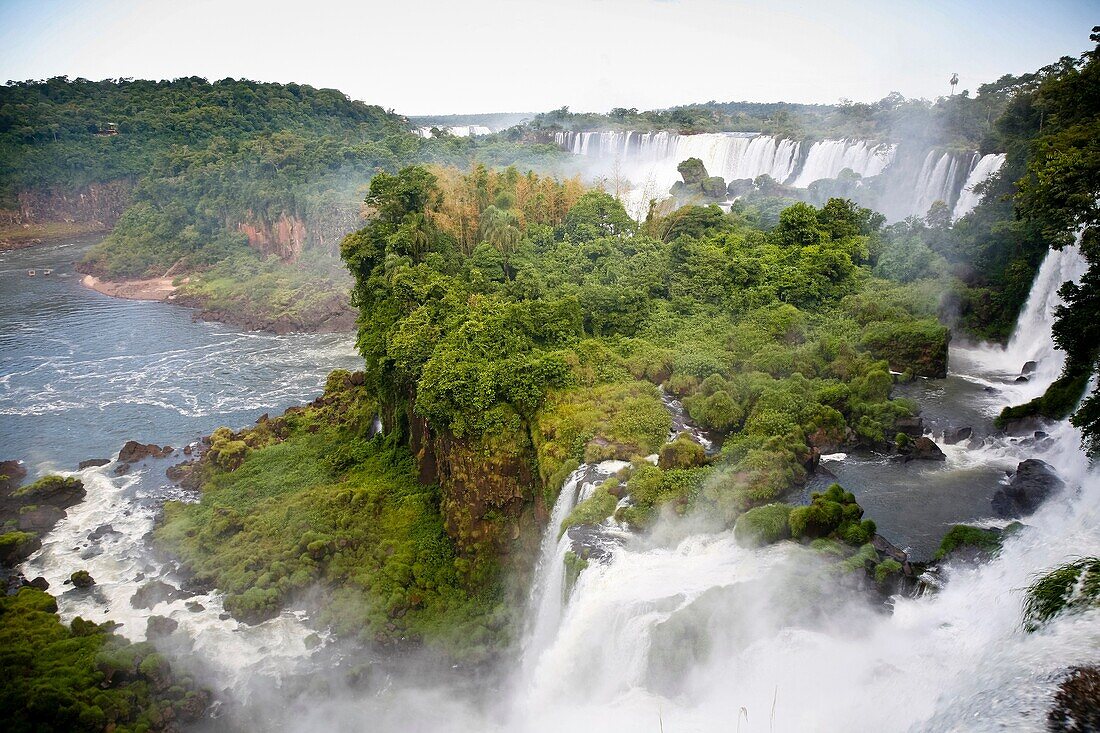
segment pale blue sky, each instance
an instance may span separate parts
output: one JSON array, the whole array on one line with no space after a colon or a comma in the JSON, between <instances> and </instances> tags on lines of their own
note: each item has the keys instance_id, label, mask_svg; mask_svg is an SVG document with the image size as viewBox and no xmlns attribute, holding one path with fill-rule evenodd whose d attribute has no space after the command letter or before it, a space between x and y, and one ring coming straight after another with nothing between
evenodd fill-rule
<instances>
[{"instance_id":1,"label":"pale blue sky","mask_svg":"<svg viewBox=\"0 0 1100 733\"><path fill-rule=\"evenodd\" d=\"M576 110L605 111L613 106L651 108L707 100L835 102L842 97L869 102L895 90L912 97L933 97L947 92L950 73L959 72L962 90L1010 73L1020 73L1090 48L1089 29L1100 22L1100 2L1082 0L946 2L939 0L835 0L831 2L776 0L420 0L397 2L308 0L255 2L200 0L177 2L118 0L0 0L0 80L55 76L170 78L193 75L216 79L229 76L339 88L353 97L411 114L492 111L536 111L567 105Z\"/></svg>"}]
</instances>

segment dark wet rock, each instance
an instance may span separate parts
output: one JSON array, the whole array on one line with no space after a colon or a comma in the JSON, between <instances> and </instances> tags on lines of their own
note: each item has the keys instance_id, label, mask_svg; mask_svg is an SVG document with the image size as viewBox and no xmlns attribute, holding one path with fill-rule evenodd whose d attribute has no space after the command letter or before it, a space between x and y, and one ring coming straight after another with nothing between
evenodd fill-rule
<instances>
[{"instance_id":1,"label":"dark wet rock","mask_svg":"<svg viewBox=\"0 0 1100 733\"><path fill-rule=\"evenodd\" d=\"M88 468L105 466L110 463L110 459L100 458L90 459L81 461L78 465L78 470L83 470Z\"/></svg>"},{"instance_id":2,"label":"dark wet rock","mask_svg":"<svg viewBox=\"0 0 1100 733\"><path fill-rule=\"evenodd\" d=\"M128 474L130 470L131 465L127 463L119 463L114 470L114 474L120 476Z\"/></svg>"},{"instance_id":3,"label":"dark wet rock","mask_svg":"<svg viewBox=\"0 0 1100 733\"><path fill-rule=\"evenodd\" d=\"M968 439L972 436L973 432L971 427L960 427L956 428L948 428L944 433L944 443L948 445L953 445Z\"/></svg>"},{"instance_id":4,"label":"dark wet rock","mask_svg":"<svg viewBox=\"0 0 1100 733\"><path fill-rule=\"evenodd\" d=\"M1012 418L1002 421L1001 426L1002 431L1007 435L1011 437L1028 437L1033 436L1035 432L1044 430L1049 427L1049 423L1041 417L1033 416L1024 416L1026 417Z\"/></svg>"},{"instance_id":5,"label":"dark wet rock","mask_svg":"<svg viewBox=\"0 0 1100 733\"><path fill-rule=\"evenodd\" d=\"M77 570L71 574L70 579L71 583L75 588L84 589L92 587L95 583L93 577L85 570Z\"/></svg>"},{"instance_id":6,"label":"dark wet rock","mask_svg":"<svg viewBox=\"0 0 1100 733\"><path fill-rule=\"evenodd\" d=\"M112 525L108 524L103 524L96 528L96 529L89 533L88 538L89 540L96 541L113 536L122 536L122 533L114 529Z\"/></svg>"},{"instance_id":7,"label":"dark wet rock","mask_svg":"<svg viewBox=\"0 0 1100 733\"><path fill-rule=\"evenodd\" d=\"M136 441L130 440L121 449L118 457L119 463L134 463L139 462L148 458L162 458L167 456L173 452L173 448L167 445L162 447L154 444L141 444Z\"/></svg>"},{"instance_id":8,"label":"dark wet rock","mask_svg":"<svg viewBox=\"0 0 1100 733\"><path fill-rule=\"evenodd\" d=\"M908 462L914 460L934 460L941 461L946 460L946 456L935 442L929 438L922 436L910 441L906 446L899 446L899 452L902 456L904 462Z\"/></svg>"},{"instance_id":9,"label":"dark wet rock","mask_svg":"<svg viewBox=\"0 0 1100 733\"><path fill-rule=\"evenodd\" d=\"M136 591L131 599L131 606L136 609L150 609L162 602L171 602L175 600L190 597L192 594L158 580L154 580L145 584Z\"/></svg>"},{"instance_id":10,"label":"dark wet rock","mask_svg":"<svg viewBox=\"0 0 1100 733\"><path fill-rule=\"evenodd\" d=\"M1008 486L1000 489L993 495L992 508L998 516L1009 518L1026 516L1031 514L1050 496L1064 488L1064 483L1049 464L1037 459L1027 459L1019 464Z\"/></svg>"},{"instance_id":11,"label":"dark wet rock","mask_svg":"<svg viewBox=\"0 0 1100 733\"><path fill-rule=\"evenodd\" d=\"M179 626L178 621L164 616L155 615L148 618L147 623L146 635L150 639L162 638L171 635Z\"/></svg>"},{"instance_id":12,"label":"dark wet rock","mask_svg":"<svg viewBox=\"0 0 1100 733\"><path fill-rule=\"evenodd\" d=\"M919 438L924 434L924 427L923 420L920 416L899 418L895 424L895 432L903 433L912 438Z\"/></svg>"},{"instance_id":13,"label":"dark wet rock","mask_svg":"<svg viewBox=\"0 0 1100 733\"><path fill-rule=\"evenodd\" d=\"M232 618L231 614L230 614L226 612L223 612L218 615L219 620L228 620Z\"/></svg>"},{"instance_id":14,"label":"dark wet rock","mask_svg":"<svg viewBox=\"0 0 1100 733\"><path fill-rule=\"evenodd\" d=\"M205 610L205 606L197 601L191 601L184 604L188 611L195 612L201 612Z\"/></svg>"},{"instance_id":15,"label":"dark wet rock","mask_svg":"<svg viewBox=\"0 0 1100 733\"><path fill-rule=\"evenodd\" d=\"M602 562L610 558L611 550L619 543L614 537L610 536L606 529L598 525L585 524L571 526L567 531L571 546L571 550L580 560Z\"/></svg>"},{"instance_id":16,"label":"dark wet rock","mask_svg":"<svg viewBox=\"0 0 1100 733\"><path fill-rule=\"evenodd\" d=\"M20 531L42 534L47 532L61 519L65 516L65 510L49 505L30 505L20 509L19 513L18 526Z\"/></svg>"},{"instance_id":17,"label":"dark wet rock","mask_svg":"<svg viewBox=\"0 0 1100 733\"><path fill-rule=\"evenodd\" d=\"M1037 363L1034 361L1026 361L1021 370L1021 375L1029 375L1033 373L1037 370Z\"/></svg>"},{"instance_id":18,"label":"dark wet rock","mask_svg":"<svg viewBox=\"0 0 1100 733\"><path fill-rule=\"evenodd\" d=\"M26 582L26 585L42 591L48 591L50 584L44 577L38 576L31 580Z\"/></svg>"},{"instance_id":19,"label":"dark wet rock","mask_svg":"<svg viewBox=\"0 0 1100 733\"><path fill-rule=\"evenodd\" d=\"M1048 730L1060 733L1093 733L1100 730L1100 667L1080 667L1071 669L1069 675L1059 686L1047 718Z\"/></svg>"},{"instance_id":20,"label":"dark wet rock","mask_svg":"<svg viewBox=\"0 0 1100 733\"><path fill-rule=\"evenodd\" d=\"M29 533L18 535L4 535L4 542L0 543L0 568L11 568L28 558L42 546L41 541L37 536Z\"/></svg>"},{"instance_id":21,"label":"dark wet rock","mask_svg":"<svg viewBox=\"0 0 1100 733\"><path fill-rule=\"evenodd\" d=\"M1014 382L1019 383L1025 383L1029 382L1029 378L1026 376L1021 375L1015 378Z\"/></svg>"}]
</instances>

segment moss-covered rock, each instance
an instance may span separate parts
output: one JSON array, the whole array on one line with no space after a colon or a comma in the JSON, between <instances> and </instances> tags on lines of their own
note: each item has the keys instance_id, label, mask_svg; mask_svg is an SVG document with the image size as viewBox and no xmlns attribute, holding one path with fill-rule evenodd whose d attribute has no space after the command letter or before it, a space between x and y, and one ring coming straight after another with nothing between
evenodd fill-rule
<instances>
[{"instance_id":1,"label":"moss-covered rock","mask_svg":"<svg viewBox=\"0 0 1100 733\"><path fill-rule=\"evenodd\" d=\"M867 349L877 358L886 360L893 371L902 372L909 371L918 376L937 378L946 377L950 331L933 319L903 321L886 321L873 323L865 327L861 341L862 346Z\"/></svg>"},{"instance_id":2,"label":"moss-covered rock","mask_svg":"<svg viewBox=\"0 0 1100 733\"><path fill-rule=\"evenodd\" d=\"M699 467L706 463L705 449L688 434L682 433L674 440L663 445L659 450L658 466L663 469L681 469Z\"/></svg>"},{"instance_id":3,"label":"moss-covered rock","mask_svg":"<svg viewBox=\"0 0 1100 733\"><path fill-rule=\"evenodd\" d=\"M88 571L82 569L72 573L69 580L74 587L80 589L84 589L89 588L95 585L95 581Z\"/></svg>"}]
</instances>

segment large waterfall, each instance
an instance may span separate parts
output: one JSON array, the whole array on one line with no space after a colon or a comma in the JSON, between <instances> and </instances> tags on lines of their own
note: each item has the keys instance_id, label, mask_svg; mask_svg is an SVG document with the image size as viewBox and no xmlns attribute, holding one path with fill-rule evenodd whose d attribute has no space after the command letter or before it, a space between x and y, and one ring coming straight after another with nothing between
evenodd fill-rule
<instances>
[{"instance_id":1,"label":"large waterfall","mask_svg":"<svg viewBox=\"0 0 1100 733\"><path fill-rule=\"evenodd\" d=\"M838 179L848 170L863 182L883 180L875 186L857 186L855 197L861 204L881 210L895 221L910 216L924 217L934 202L943 201L957 220L978 205L981 196L973 188L999 170L1006 156L935 149L916 151L920 156L913 160L913 150L900 158L897 145L848 139L819 140L811 143L753 133L721 133L679 134L674 132L604 131L562 131L555 133L554 142L565 151L591 159L593 174L615 179L615 188L633 214L643 216L649 199L666 197L671 186L680 179L676 166L689 157L701 159L711 176L720 176L728 182L768 175L777 182L796 188L808 188L816 181Z\"/></svg>"}]
</instances>

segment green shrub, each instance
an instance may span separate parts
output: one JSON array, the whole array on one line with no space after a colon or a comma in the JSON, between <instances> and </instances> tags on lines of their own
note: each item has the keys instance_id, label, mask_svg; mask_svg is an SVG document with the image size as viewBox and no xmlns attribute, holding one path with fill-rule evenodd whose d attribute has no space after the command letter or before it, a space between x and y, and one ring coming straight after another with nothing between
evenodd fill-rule
<instances>
[{"instance_id":1,"label":"green shrub","mask_svg":"<svg viewBox=\"0 0 1100 733\"><path fill-rule=\"evenodd\" d=\"M966 525L953 525L943 538L934 556L936 560L942 560L959 548L965 546L974 547L981 551L991 553L997 552L1001 547L1001 533L995 530L983 529Z\"/></svg>"},{"instance_id":2,"label":"green shrub","mask_svg":"<svg viewBox=\"0 0 1100 733\"><path fill-rule=\"evenodd\" d=\"M598 524L614 513L618 500L609 491L609 484L618 484L617 479L611 479L596 488L592 495L577 505L563 521L560 528L559 536L572 526L588 524Z\"/></svg>"},{"instance_id":3,"label":"green shrub","mask_svg":"<svg viewBox=\"0 0 1100 733\"><path fill-rule=\"evenodd\" d=\"M1024 612L1024 626L1027 631L1035 631L1057 615L1080 612L1090 608L1100 607L1100 557L1086 557L1057 567L1036 579L1028 588L1025 595Z\"/></svg>"},{"instance_id":4,"label":"green shrub","mask_svg":"<svg viewBox=\"0 0 1100 733\"><path fill-rule=\"evenodd\" d=\"M771 544L790 537L792 533L789 522L789 516L794 509L791 505L776 503L750 509L739 517L734 527L734 536L740 544L747 546L761 546Z\"/></svg>"}]
</instances>

